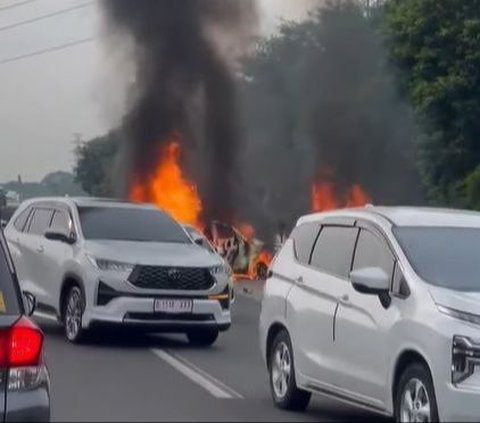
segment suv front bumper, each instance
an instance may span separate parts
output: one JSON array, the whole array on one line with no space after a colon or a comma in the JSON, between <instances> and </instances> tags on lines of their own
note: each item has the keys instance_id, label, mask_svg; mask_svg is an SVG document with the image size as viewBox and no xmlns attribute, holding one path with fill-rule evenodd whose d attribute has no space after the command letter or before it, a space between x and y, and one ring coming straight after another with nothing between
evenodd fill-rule
<instances>
[{"instance_id":1,"label":"suv front bumper","mask_svg":"<svg viewBox=\"0 0 480 423\"><path fill-rule=\"evenodd\" d=\"M137 297L123 296L110 300L107 305L88 307L84 313L82 323L83 328L87 329L92 326L110 324L128 326L137 326L149 329L170 332L184 332L196 327L204 327L213 328L223 331L229 329L231 322L230 308L223 308L220 301L201 298L190 298L193 302L192 312L180 314L154 312L154 304L155 298L164 297L159 295L158 297ZM188 295L182 298L189 299Z\"/></svg>"}]
</instances>

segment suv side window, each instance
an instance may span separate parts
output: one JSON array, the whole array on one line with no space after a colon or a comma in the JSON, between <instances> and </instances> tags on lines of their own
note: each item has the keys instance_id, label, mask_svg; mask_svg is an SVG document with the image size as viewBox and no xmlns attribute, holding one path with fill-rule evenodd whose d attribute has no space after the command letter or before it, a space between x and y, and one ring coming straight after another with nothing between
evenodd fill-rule
<instances>
[{"instance_id":1,"label":"suv side window","mask_svg":"<svg viewBox=\"0 0 480 423\"><path fill-rule=\"evenodd\" d=\"M310 256L312 252L313 245L318 234L319 230L319 223L304 223L294 229L291 235L294 243L294 248L296 257L299 262L306 265L309 264Z\"/></svg>"},{"instance_id":2,"label":"suv side window","mask_svg":"<svg viewBox=\"0 0 480 423\"><path fill-rule=\"evenodd\" d=\"M51 229L63 232L69 234L72 230L72 224L71 219L69 215L66 211L62 210L55 210L50 227Z\"/></svg>"},{"instance_id":3,"label":"suv side window","mask_svg":"<svg viewBox=\"0 0 480 423\"><path fill-rule=\"evenodd\" d=\"M24 231L25 227L26 224L31 212L32 208L33 207L29 206L25 210L21 212L15 220L13 224L16 230L20 231L20 232Z\"/></svg>"},{"instance_id":4,"label":"suv side window","mask_svg":"<svg viewBox=\"0 0 480 423\"><path fill-rule=\"evenodd\" d=\"M43 235L50 225L51 220L52 216L53 210L46 208L35 208L33 214L32 218L30 219L30 223L28 231L29 234Z\"/></svg>"},{"instance_id":5,"label":"suv side window","mask_svg":"<svg viewBox=\"0 0 480 423\"><path fill-rule=\"evenodd\" d=\"M340 277L347 279L351 269L352 257L358 232L358 228L351 227L331 226L324 226L321 231L313 251L312 256L311 264L320 269Z\"/></svg>"},{"instance_id":6,"label":"suv side window","mask_svg":"<svg viewBox=\"0 0 480 423\"><path fill-rule=\"evenodd\" d=\"M367 267L379 267L385 271L392 280L395 261L394 257L386 243L379 237L367 230L361 229L357 243L353 265L353 269L357 269Z\"/></svg>"}]
</instances>

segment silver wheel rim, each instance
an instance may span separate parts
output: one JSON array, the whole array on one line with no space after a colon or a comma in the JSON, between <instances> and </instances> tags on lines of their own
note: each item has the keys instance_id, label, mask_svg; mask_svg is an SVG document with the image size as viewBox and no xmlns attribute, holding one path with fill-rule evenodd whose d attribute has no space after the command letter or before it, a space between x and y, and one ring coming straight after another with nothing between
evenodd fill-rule
<instances>
[{"instance_id":1,"label":"silver wheel rim","mask_svg":"<svg viewBox=\"0 0 480 423\"><path fill-rule=\"evenodd\" d=\"M431 422L431 406L428 392L423 382L416 378L412 378L406 385L401 397L400 416L401 422Z\"/></svg>"},{"instance_id":2,"label":"silver wheel rim","mask_svg":"<svg viewBox=\"0 0 480 423\"><path fill-rule=\"evenodd\" d=\"M280 342L277 346L272 356L271 371L272 384L276 397L283 399L287 394L290 382L292 365L291 360L290 352L287 346L284 342Z\"/></svg>"},{"instance_id":3,"label":"silver wheel rim","mask_svg":"<svg viewBox=\"0 0 480 423\"><path fill-rule=\"evenodd\" d=\"M65 317L66 333L69 340L72 340L76 338L78 334L81 327L82 311L82 303L81 298L79 292L75 290L71 294L68 299Z\"/></svg>"}]
</instances>

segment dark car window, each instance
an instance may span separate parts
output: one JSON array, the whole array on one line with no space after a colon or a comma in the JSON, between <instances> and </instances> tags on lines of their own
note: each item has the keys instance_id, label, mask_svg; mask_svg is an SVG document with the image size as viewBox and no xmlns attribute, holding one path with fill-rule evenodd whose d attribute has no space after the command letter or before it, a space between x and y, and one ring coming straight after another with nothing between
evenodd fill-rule
<instances>
[{"instance_id":1,"label":"dark car window","mask_svg":"<svg viewBox=\"0 0 480 423\"><path fill-rule=\"evenodd\" d=\"M379 267L385 271L389 276L391 281L394 265L394 258L387 244L371 232L363 229L360 232L355 253L353 269L359 269L367 267Z\"/></svg>"},{"instance_id":2,"label":"dark car window","mask_svg":"<svg viewBox=\"0 0 480 423\"><path fill-rule=\"evenodd\" d=\"M170 216L163 212L152 209L148 209L129 207L78 207L83 236L87 239L108 240L117 240L147 242L191 243L191 240L179 224L174 221Z\"/></svg>"},{"instance_id":3,"label":"dark car window","mask_svg":"<svg viewBox=\"0 0 480 423\"><path fill-rule=\"evenodd\" d=\"M296 227L293 231L291 235L294 243L295 254L298 261L303 264L308 264L314 243L319 231L320 225L317 223L305 223Z\"/></svg>"},{"instance_id":4,"label":"dark car window","mask_svg":"<svg viewBox=\"0 0 480 423\"><path fill-rule=\"evenodd\" d=\"M51 220L52 216L53 210L45 208L35 208L30 223L28 231L29 233L39 235L43 235L50 225Z\"/></svg>"},{"instance_id":5,"label":"dark car window","mask_svg":"<svg viewBox=\"0 0 480 423\"><path fill-rule=\"evenodd\" d=\"M341 277L346 279L349 275L352 261L352 257L358 232L358 228L334 226L324 226L321 231L312 254L311 264L320 269Z\"/></svg>"},{"instance_id":6,"label":"dark car window","mask_svg":"<svg viewBox=\"0 0 480 423\"><path fill-rule=\"evenodd\" d=\"M480 292L480 262L479 258L480 244L480 229L464 227L395 227L393 231L395 236L416 273L427 282L431 284L455 290L465 291Z\"/></svg>"},{"instance_id":7,"label":"dark car window","mask_svg":"<svg viewBox=\"0 0 480 423\"><path fill-rule=\"evenodd\" d=\"M16 282L13 277L13 269L9 264L6 254L6 246L2 238L0 241L0 315L6 314L11 315L20 314L21 310L18 295L15 286Z\"/></svg>"},{"instance_id":8,"label":"dark car window","mask_svg":"<svg viewBox=\"0 0 480 423\"><path fill-rule=\"evenodd\" d=\"M57 231L59 231L65 233L70 233L72 228L71 227L71 220L69 215L66 211L60 210L56 210L53 217L52 222L50 226L52 230Z\"/></svg>"},{"instance_id":9,"label":"dark car window","mask_svg":"<svg viewBox=\"0 0 480 423\"><path fill-rule=\"evenodd\" d=\"M32 207L30 207L32 206L28 207L19 214L16 218L13 224L15 228L19 231L23 231L26 223L30 214Z\"/></svg>"}]
</instances>

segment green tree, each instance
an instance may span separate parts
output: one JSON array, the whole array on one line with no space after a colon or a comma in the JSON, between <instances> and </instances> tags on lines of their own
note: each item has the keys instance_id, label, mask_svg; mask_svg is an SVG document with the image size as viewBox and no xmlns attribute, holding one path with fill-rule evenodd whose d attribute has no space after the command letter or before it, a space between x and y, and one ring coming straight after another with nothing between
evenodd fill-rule
<instances>
[{"instance_id":1,"label":"green tree","mask_svg":"<svg viewBox=\"0 0 480 423\"><path fill-rule=\"evenodd\" d=\"M74 171L76 181L80 184L84 191L91 195L98 196L111 196L113 193L113 187L110 179L116 154L119 147L118 137L116 132L110 132L104 136L98 137L81 144L76 151L76 163Z\"/></svg>"},{"instance_id":2,"label":"green tree","mask_svg":"<svg viewBox=\"0 0 480 423\"><path fill-rule=\"evenodd\" d=\"M438 203L480 208L480 192L477 188L480 158L480 0L390 0L385 7L385 26L392 60L398 68L403 87L410 98L416 114L423 128L423 135L417 139L418 159L424 182L428 188L431 199Z\"/></svg>"}]
</instances>

